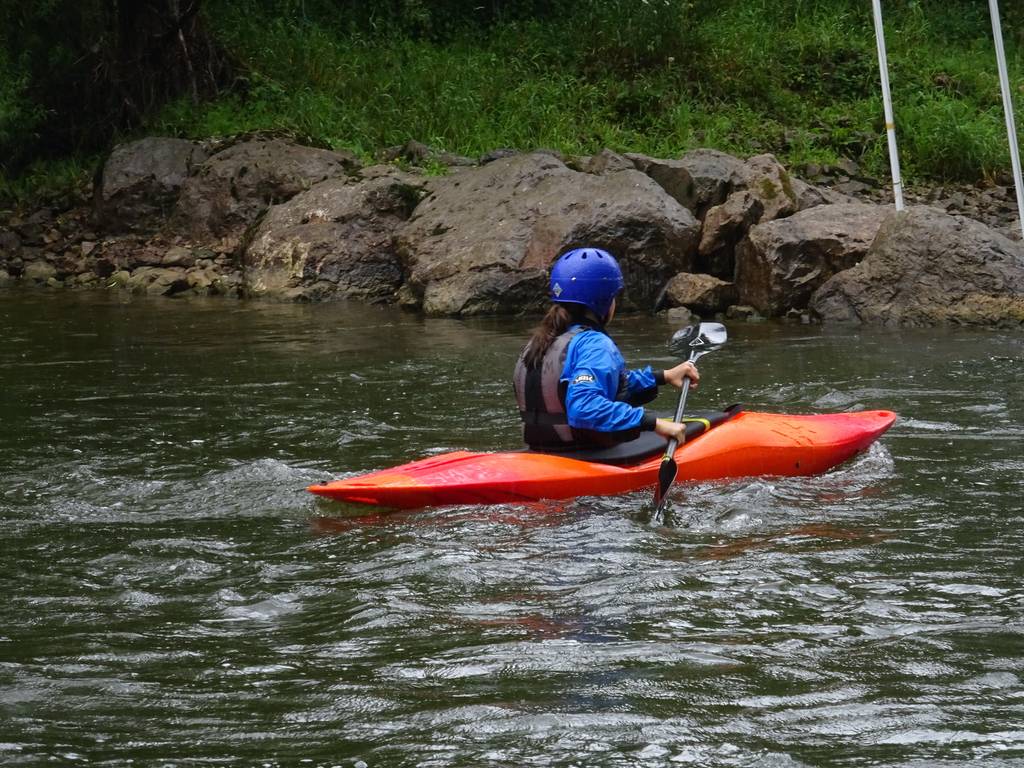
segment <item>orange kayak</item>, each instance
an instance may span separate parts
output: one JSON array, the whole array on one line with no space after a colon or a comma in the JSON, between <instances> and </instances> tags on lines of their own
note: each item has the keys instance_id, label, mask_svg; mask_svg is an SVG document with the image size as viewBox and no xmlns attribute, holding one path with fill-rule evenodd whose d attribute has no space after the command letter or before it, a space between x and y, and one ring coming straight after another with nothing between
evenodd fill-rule
<instances>
[{"instance_id":1,"label":"orange kayak","mask_svg":"<svg viewBox=\"0 0 1024 768\"><path fill-rule=\"evenodd\" d=\"M309 487L311 493L337 500L400 509L450 505L517 503L588 496L615 495L655 486L662 457L655 446L654 453L629 463L612 463L523 450L486 453L459 451L434 456L392 468ZM890 411L868 411L836 414L792 415L742 411L721 413L718 419L692 419L703 424L674 453L678 468L677 481L703 481L754 476L798 476L822 473L864 450L892 425L897 415Z\"/></svg>"}]
</instances>

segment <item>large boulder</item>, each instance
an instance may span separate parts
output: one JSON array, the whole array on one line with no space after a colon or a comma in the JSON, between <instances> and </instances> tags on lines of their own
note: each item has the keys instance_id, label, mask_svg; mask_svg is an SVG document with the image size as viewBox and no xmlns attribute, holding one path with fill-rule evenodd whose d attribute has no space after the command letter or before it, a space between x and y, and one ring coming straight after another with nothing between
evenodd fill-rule
<instances>
[{"instance_id":1,"label":"large boulder","mask_svg":"<svg viewBox=\"0 0 1024 768\"><path fill-rule=\"evenodd\" d=\"M663 302L667 307L685 307L703 316L709 316L725 309L737 301L737 293L733 284L710 275L704 274L680 273L671 279L666 287Z\"/></svg>"},{"instance_id":2,"label":"large boulder","mask_svg":"<svg viewBox=\"0 0 1024 768\"><path fill-rule=\"evenodd\" d=\"M402 268L393 244L393 234L411 213L424 191L424 179L392 169L390 173L357 183L336 179L321 182L287 202L273 207L262 220L244 255L243 263L247 295L292 299L322 298L328 295L374 301L392 299L402 280Z\"/></svg>"},{"instance_id":3,"label":"large boulder","mask_svg":"<svg viewBox=\"0 0 1024 768\"><path fill-rule=\"evenodd\" d=\"M892 327L948 325L1015 326L1024 324L1024 247L979 222L921 205L888 214L865 258L859 264L830 278L813 296L810 307L826 322L859 323Z\"/></svg>"},{"instance_id":4,"label":"large boulder","mask_svg":"<svg viewBox=\"0 0 1024 768\"><path fill-rule=\"evenodd\" d=\"M701 238L698 249L700 267L709 274L724 278L732 279L735 271L735 248L752 226L760 220L764 212L764 206L761 199L748 190L741 190L730 195L726 201L721 204L713 206L707 213L703 223Z\"/></svg>"},{"instance_id":5,"label":"large boulder","mask_svg":"<svg viewBox=\"0 0 1024 768\"><path fill-rule=\"evenodd\" d=\"M422 307L427 314L446 315L515 312L539 307L545 302L547 269L554 256L569 247L587 244L606 248L618 257L627 281L624 303L649 307L669 277L692 267L699 228L696 218L647 176L632 169L598 176L574 171L558 159L544 152L500 159L441 181L397 234L408 278L402 292L403 304Z\"/></svg>"},{"instance_id":6,"label":"large boulder","mask_svg":"<svg viewBox=\"0 0 1024 768\"><path fill-rule=\"evenodd\" d=\"M737 188L750 190L752 194L761 201L763 208L761 221L770 221L790 215L797 211L798 199L787 169L771 154L761 154L748 159L738 173L739 177Z\"/></svg>"},{"instance_id":7,"label":"large boulder","mask_svg":"<svg viewBox=\"0 0 1024 768\"><path fill-rule=\"evenodd\" d=\"M213 155L183 185L173 217L174 224L195 240L222 238L237 240L270 206L284 202L317 183L332 178L342 178L358 170L359 165L355 155L298 145L278 140L254 140L233 145Z\"/></svg>"},{"instance_id":8,"label":"large boulder","mask_svg":"<svg viewBox=\"0 0 1024 768\"><path fill-rule=\"evenodd\" d=\"M199 144L184 139L161 137L150 137L117 146L106 161L94 189L93 200L97 220L108 232L133 232L150 233L160 229L175 206L183 184L193 171L207 159L207 154Z\"/></svg>"},{"instance_id":9,"label":"large boulder","mask_svg":"<svg viewBox=\"0 0 1024 768\"><path fill-rule=\"evenodd\" d=\"M798 199L787 171L772 154L753 156L732 170L730 178L732 189L724 201L708 209L703 221L698 264L702 271L729 280L735 277L735 250L752 225L791 215L798 209Z\"/></svg>"},{"instance_id":10,"label":"large boulder","mask_svg":"<svg viewBox=\"0 0 1024 768\"><path fill-rule=\"evenodd\" d=\"M625 155L637 168L650 176L677 201L692 212L699 219L703 219L709 209L724 202L730 193L742 182L744 161L717 150L701 148L689 151L678 159L661 159L633 153Z\"/></svg>"},{"instance_id":11,"label":"large boulder","mask_svg":"<svg viewBox=\"0 0 1024 768\"><path fill-rule=\"evenodd\" d=\"M744 162L738 158L717 150L702 148L689 151L683 155L680 161L682 166L688 173L692 181L688 207L702 220L710 208L725 201L728 196L744 179Z\"/></svg>"},{"instance_id":12,"label":"large boulder","mask_svg":"<svg viewBox=\"0 0 1024 768\"><path fill-rule=\"evenodd\" d=\"M766 316L778 316L793 308L806 308L813 292L836 273L851 268L865 256L884 218L886 209L880 206L858 203L817 206L785 218L760 224L753 227L737 249L736 280L740 303L752 306Z\"/></svg>"}]
</instances>

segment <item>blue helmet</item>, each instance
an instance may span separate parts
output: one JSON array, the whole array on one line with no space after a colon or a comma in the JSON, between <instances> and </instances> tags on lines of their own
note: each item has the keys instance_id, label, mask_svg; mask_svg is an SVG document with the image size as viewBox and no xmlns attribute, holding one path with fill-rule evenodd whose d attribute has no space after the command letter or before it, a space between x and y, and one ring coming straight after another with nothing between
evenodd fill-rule
<instances>
[{"instance_id":1,"label":"blue helmet","mask_svg":"<svg viewBox=\"0 0 1024 768\"><path fill-rule=\"evenodd\" d=\"M554 302L579 304L588 308L603 322L607 317L614 299L623 289L624 283L621 270L615 258L607 251L596 248L577 248L566 252L557 258L551 270L550 285L550 297Z\"/></svg>"}]
</instances>

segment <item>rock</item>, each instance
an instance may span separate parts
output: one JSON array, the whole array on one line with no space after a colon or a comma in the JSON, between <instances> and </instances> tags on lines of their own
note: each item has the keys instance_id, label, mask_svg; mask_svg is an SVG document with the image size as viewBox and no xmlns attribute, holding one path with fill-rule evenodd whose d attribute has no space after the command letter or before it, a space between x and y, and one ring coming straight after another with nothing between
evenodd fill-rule
<instances>
[{"instance_id":1,"label":"rock","mask_svg":"<svg viewBox=\"0 0 1024 768\"><path fill-rule=\"evenodd\" d=\"M243 257L245 289L248 295L306 299L329 295L370 300L391 300L403 278L401 264L393 243L393 234L409 216L425 191L425 180L393 169L390 176L380 176L354 185L338 179L325 181L285 203L272 208L264 218ZM325 283L312 294L307 289L318 283Z\"/></svg>"},{"instance_id":2,"label":"rock","mask_svg":"<svg viewBox=\"0 0 1024 768\"><path fill-rule=\"evenodd\" d=\"M772 154L763 154L749 158L737 173L738 177L737 186L748 190L762 202L763 211L760 221L769 221L789 215L797 211L797 197L788 172Z\"/></svg>"},{"instance_id":3,"label":"rock","mask_svg":"<svg viewBox=\"0 0 1024 768\"><path fill-rule=\"evenodd\" d=\"M499 160L519 155L521 153L517 150L509 148L498 148L500 149L493 150L481 156L479 160L479 165L484 165Z\"/></svg>"},{"instance_id":4,"label":"rock","mask_svg":"<svg viewBox=\"0 0 1024 768\"><path fill-rule=\"evenodd\" d=\"M813 181L820 180L823 174L823 169L821 165L813 162L808 162L796 167L797 172L801 174L804 177Z\"/></svg>"},{"instance_id":5,"label":"rock","mask_svg":"<svg viewBox=\"0 0 1024 768\"><path fill-rule=\"evenodd\" d=\"M70 249L62 253L54 255L50 258L50 262L56 270L56 276L60 279L65 279L70 276L75 275L86 271L86 260L80 256L76 249L72 250Z\"/></svg>"},{"instance_id":6,"label":"rock","mask_svg":"<svg viewBox=\"0 0 1024 768\"><path fill-rule=\"evenodd\" d=\"M764 211L762 200L747 189L731 194L725 202L708 210L703 223L702 234L698 250L700 256L698 263L699 268L712 275L724 278L732 279L735 271L735 247L746 234L750 227L761 219Z\"/></svg>"},{"instance_id":7,"label":"rock","mask_svg":"<svg viewBox=\"0 0 1024 768\"><path fill-rule=\"evenodd\" d=\"M90 256L96 248L97 244L91 241L82 241L80 245L81 255L86 258Z\"/></svg>"},{"instance_id":8,"label":"rock","mask_svg":"<svg viewBox=\"0 0 1024 768\"><path fill-rule=\"evenodd\" d=\"M196 259L191 249L181 246L173 246L164 253L159 262L160 266L171 267L175 266L188 268L194 266Z\"/></svg>"},{"instance_id":9,"label":"rock","mask_svg":"<svg viewBox=\"0 0 1024 768\"><path fill-rule=\"evenodd\" d=\"M92 262L92 271L100 278L106 278L111 276L117 269L117 264L106 258L98 258Z\"/></svg>"},{"instance_id":10,"label":"rock","mask_svg":"<svg viewBox=\"0 0 1024 768\"><path fill-rule=\"evenodd\" d=\"M10 274L6 270L0 269L0 287L5 287L11 284L13 280Z\"/></svg>"},{"instance_id":11,"label":"rock","mask_svg":"<svg viewBox=\"0 0 1024 768\"><path fill-rule=\"evenodd\" d=\"M126 288L133 293L170 296L189 289L189 284L183 270L170 268L152 267L140 267L132 273L126 284Z\"/></svg>"},{"instance_id":12,"label":"rock","mask_svg":"<svg viewBox=\"0 0 1024 768\"><path fill-rule=\"evenodd\" d=\"M796 197L797 210L801 211L821 205L858 202L858 199L826 187L815 186L795 177L790 177L794 193Z\"/></svg>"},{"instance_id":13,"label":"rock","mask_svg":"<svg viewBox=\"0 0 1024 768\"><path fill-rule=\"evenodd\" d=\"M22 274L22 279L34 283L45 283L51 278L55 279L57 274L56 267L45 261L39 260L27 263L24 268Z\"/></svg>"},{"instance_id":14,"label":"rock","mask_svg":"<svg viewBox=\"0 0 1024 768\"><path fill-rule=\"evenodd\" d=\"M163 262L167 247L159 241L134 242L122 241L119 245L121 263L132 270L146 266L164 267Z\"/></svg>"},{"instance_id":15,"label":"rock","mask_svg":"<svg viewBox=\"0 0 1024 768\"><path fill-rule=\"evenodd\" d=\"M664 313L667 320L672 324L680 327L695 324L700 322L700 317L684 306L670 308Z\"/></svg>"},{"instance_id":16,"label":"rock","mask_svg":"<svg viewBox=\"0 0 1024 768\"><path fill-rule=\"evenodd\" d=\"M812 317L810 311L806 309L796 309L794 308L787 311L783 318L787 322L807 325L812 323Z\"/></svg>"},{"instance_id":17,"label":"rock","mask_svg":"<svg viewBox=\"0 0 1024 768\"><path fill-rule=\"evenodd\" d=\"M769 154L755 156L744 162L723 153L702 150L699 155L688 154L691 170L685 171L691 179L692 194L701 193L701 200L711 204L704 214L698 266L700 270L725 279L732 279L734 274L735 248L753 224L790 215L797 210L798 202L791 178L775 157ZM692 203L699 210L703 202ZM700 186L692 179L702 179Z\"/></svg>"},{"instance_id":18,"label":"rock","mask_svg":"<svg viewBox=\"0 0 1024 768\"><path fill-rule=\"evenodd\" d=\"M6 229L0 231L0 263L7 263L8 261L19 257L21 252L21 240L15 232Z\"/></svg>"},{"instance_id":19,"label":"rock","mask_svg":"<svg viewBox=\"0 0 1024 768\"><path fill-rule=\"evenodd\" d=\"M230 297L240 297L243 292L243 278L241 273L236 271L224 274L218 274L209 288L210 293Z\"/></svg>"},{"instance_id":20,"label":"rock","mask_svg":"<svg viewBox=\"0 0 1024 768\"><path fill-rule=\"evenodd\" d=\"M836 162L836 167L846 174L851 177L857 177L860 173L860 166L850 158L842 157Z\"/></svg>"},{"instance_id":21,"label":"rock","mask_svg":"<svg viewBox=\"0 0 1024 768\"><path fill-rule=\"evenodd\" d=\"M19 236L22 246L39 246L44 244L45 233L51 229L53 220L53 212L47 209L42 209L32 213L27 219L22 220L16 217L11 220L9 224L13 230Z\"/></svg>"},{"instance_id":22,"label":"rock","mask_svg":"<svg viewBox=\"0 0 1024 768\"><path fill-rule=\"evenodd\" d=\"M856 197L872 190L871 186L864 182L857 180L846 180L838 182L834 185L833 189L838 192L847 196L851 196Z\"/></svg>"},{"instance_id":23,"label":"rock","mask_svg":"<svg viewBox=\"0 0 1024 768\"><path fill-rule=\"evenodd\" d=\"M632 163L635 169L651 177L675 200L692 212L691 206L694 195L694 186L692 178L680 160L664 159L656 158L636 153L627 153L623 155Z\"/></svg>"},{"instance_id":24,"label":"rock","mask_svg":"<svg viewBox=\"0 0 1024 768\"><path fill-rule=\"evenodd\" d=\"M710 208L724 202L742 178L743 161L726 153L711 149L697 149L686 153L681 159L682 165L689 174L693 184L692 203L686 206L701 219Z\"/></svg>"},{"instance_id":25,"label":"rock","mask_svg":"<svg viewBox=\"0 0 1024 768\"><path fill-rule=\"evenodd\" d=\"M677 307L681 306L689 308L703 316L709 316L724 309L737 300L737 292L733 284L705 274L680 273L670 280L665 290L665 302L670 306Z\"/></svg>"},{"instance_id":26,"label":"rock","mask_svg":"<svg viewBox=\"0 0 1024 768\"><path fill-rule=\"evenodd\" d=\"M744 305L734 305L729 307L725 313L726 319L733 320L741 320L749 322L760 322L766 319L753 307Z\"/></svg>"},{"instance_id":27,"label":"rock","mask_svg":"<svg viewBox=\"0 0 1024 768\"><path fill-rule=\"evenodd\" d=\"M983 224L923 205L888 214L867 254L859 264L830 278L813 296L810 307L826 322L858 323L890 327L911 327L945 325L1018 326L1024 323L1024 247L1008 239Z\"/></svg>"},{"instance_id":28,"label":"rock","mask_svg":"<svg viewBox=\"0 0 1024 768\"><path fill-rule=\"evenodd\" d=\"M725 153L709 149L697 149L686 153L679 160L665 160L627 152L626 157L632 161L637 169L649 175L669 194L699 219L703 219L710 208L723 203L740 181L743 161Z\"/></svg>"},{"instance_id":29,"label":"rock","mask_svg":"<svg viewBox=\"0 0 1024 768\"><path fill-rule=\"evenodd\" d=\"M381 158L387 162L392 162L399 159L404 160L416 166L422 166L432 162L447 166L473 166L478 163L471 158L436 149L415 140L409 140L404 145L387 149L381 154Z\"/></svg>"},{"instance_id":30,"label":"rock","mask_svg":"<svg viewBox=\"0 0 1024 768\"><path fill-rule=\"evenodd\" d=\"M200 267L188 270L185 276L190 290L196 295L201 296L205 296L210 294L219 274L213 269Z\"/></svg>"},{"instance_id":31,"label":"rock","mask_svg":"<svg viewBox=\"0 0 1024 768\"><path fill-rule=\"evenodd\" d=\"M768 316L779 316L791 308L805 308L815 290L836 273L854 266L865 256L885 216L886 208L869 204L848 203L844 204L818 206L786 218L760 224L752 228L737 250L736 284L741 302Z\"/></svg>"},{"instance_id":32,"label":"rock","mask_svg":"<svg viewBox=\"0 0 1024 768\"><path fill-rule=\"evenodd\" d=\"M206 160L206 153L198 144L183 139L159 137L151 137L117 146L107 160L94 190L94 206L97 217L107 231L151 233L159 230L173 209L185 181L196 168Z\"/></svg>"},{"instance_id":33,"label":"rock","mask_svg":"<svg viewBox=\"0 0 1024 768\"><path fill-rule=\"evenodd\" d=\"M107 288L122 288L126 287L131 275L129 271L125 270L120 270L112 273L106 281L105 284Z\"/></svg>"},{"instance_id":34,"label":"rock","mask_svg":"<svg viewBox=\"0 0 1024 768\"><path fill-rule=\"evenodd\" d=\"M554 257L569 247L587 244L608 249L619 258L627 282L623 305L650 307L668 276L692 268L699 228L695 218L642 172L629 170L600 176L572 171L561 161L543 152L498 160L447 179L441 179L398 233L398 245L408 278L400 293L400 301L434 315L505 313L539 308L546 302L547 268Z\"/></svg>"},{"instance_id":35,"label":"rock","mask_svg":"<svg viewBox=\"0 0 1024 768\"><path fill-rule=\"evenodd\" d=\"M359 168L355 155L296 145L278 140L255 140L234 145L210 157L183 185L171 222L195 240L226 238L228 247L236 245L247 228L252 224L272 205L285 202L313 185L330 178L344 178Z\"/></svg>"},{"instance_id":36,"label":"rock","mask_svg":"<svg viewBox=\"0 0 1024 768\"><path fill-rule=\"evenodd\" d=\"M579 165L582 172L594 174L601 174L634 169L634 163L625 157L605 147L599 154L586 158L581 158Z\"/></svg>"},{"instance_id":37,"label":"rock","mask_svg":"<svg viewBox=\"0 0 1024 768\"><path fill-rule=\"evenodd\" d=\"M64 288L64 282L55 277L50 277L45 281L45 285L50 288Z\"/></svg>"}]
</instances>

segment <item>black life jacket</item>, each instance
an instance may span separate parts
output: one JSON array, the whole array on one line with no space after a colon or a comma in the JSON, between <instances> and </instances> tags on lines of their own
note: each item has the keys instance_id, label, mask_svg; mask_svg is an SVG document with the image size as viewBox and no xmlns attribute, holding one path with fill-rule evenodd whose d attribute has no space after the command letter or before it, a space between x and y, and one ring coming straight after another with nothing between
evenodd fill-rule
<instances>
[{"instance_id":1,"label":"black life jacket","mask_svg":"<svg viewBox=\"0 0 1024 768\"><path fill-rule=\"evenodd\" d=\"M591 430L574 429L568 423L565 407L567 384L561 381L569 344L579 332L593 329L585 325L576 324L555 339L545 354L539 366L527 367L525 357L530 346L528 342L516 363L513 378L513 387L523 425L523 437L528 447L539 450L563 451L616 443L635 438L640 430L627 430L621 433L598 433ZM625 371L621 371L616 399L639 405L628 393L628 384Z\"/></svg>"},{"instance_id":2,"label":"black life jacket","mask_svg":"<svg viewBox=\"0 0 1024 768\"><path fill-rule=\"evenodd\" d=\"M517 361L513 376L513 387L523 425L523 435L525 443L533 448L567 449L576 445L571 428L568 424L564 403L567 386L560 380L565 363L569 343L580 331L587 330L585 326L575 325L555 339L545 354L539 366L527 367L525 357L530 348L530 342L525 346Z\"/></svg>"}]
</instances>

